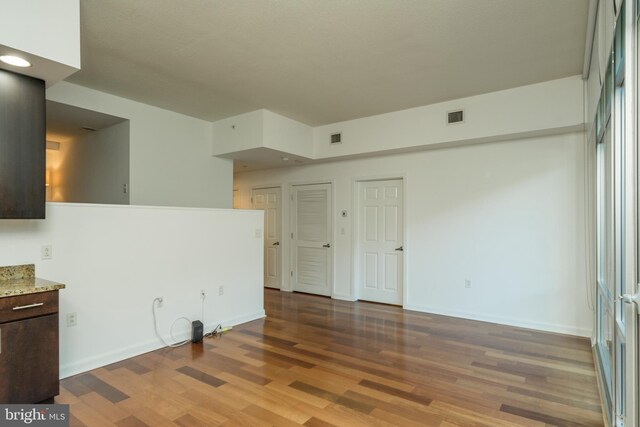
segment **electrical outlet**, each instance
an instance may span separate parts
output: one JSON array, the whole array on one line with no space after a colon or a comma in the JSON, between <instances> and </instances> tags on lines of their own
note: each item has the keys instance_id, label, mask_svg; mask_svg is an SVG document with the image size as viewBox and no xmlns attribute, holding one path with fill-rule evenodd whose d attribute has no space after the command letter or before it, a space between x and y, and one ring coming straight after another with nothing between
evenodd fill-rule
<instances>
[{"instance_id":1,"label":"electrical outlet","mask_svg":"<svg viewBox=\"0 0 640 427\"><path fill-rule=\"evenodd\" d=\"M75 312L71 313L69 313L66 315L66 319L67 327L72 327L77 325L77 313Z\"/></svg>"},{"instance_id":2,"label":"electrical outlet","mask_svg":"<svg viewBox=\"0 0 640 427\"><path fill-rule=\"evenodd\" d=\"M224 286L222 285L220 285L218 291L219 296L225 295L224 294Z\"/></svg>"},{"instance_id":3,"label":"electrical outlet","mask_svg":"<svg viewBox=\"0 0 640 427\"><path fill-rule=\"evenodd\" d=\"M255 237L258 238L262 238L262 230L260 229L255 229Z\"/></svg>"},{"instance_id":4,"label":"electrical outlet","mask_svg":"<svg viewBox=\"0 0 640 427\"><path fill-rule=\"evenodd\" d=\"M161 296L157 297L156 298L157 308L162 308L163 306L163 297Z\"/></svg>"},{"instance_id":5,"label":"electrical outlet","mask_svg":"<svg viewBox=\"0 0 640 427\"><path fill-rule=\"evenodd\" d=\"M471 280L467 279L465 279L465 288L471 288Z\"/></svg>"},{"instance_id":6,"label":"electrical outlet","mask_svg":"<svg viewBox=\"0 0 640 427\"><path fill-rule=\"evenodd\" d=\"M41 259L45 260L52 259L52 245L45 245L41 246Z\"/></svg>"},{"instance_id":7,"label":"electrical outlet","mask_svg":"<svg viewBox=\"0 0 640 427\"><path fill-rule=\"evenodd\" d=\"M205 291L206 290L202 289L200 291L201 300L202 299L204 300L206 297Z\"/></svg>"}]
</instances>

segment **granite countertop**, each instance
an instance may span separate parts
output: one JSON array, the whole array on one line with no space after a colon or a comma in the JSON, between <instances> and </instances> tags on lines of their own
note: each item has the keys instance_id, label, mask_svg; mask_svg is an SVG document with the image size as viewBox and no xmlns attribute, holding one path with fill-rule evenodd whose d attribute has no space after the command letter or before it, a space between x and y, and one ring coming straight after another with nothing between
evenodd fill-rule
<instances>
[{"instance_id":1,"label":"granite countertop","mask_svg":"<svg viewBox=\"0 0 640 427\"><path fill-rule=\"evenodd\" d=\"M16 266L0 267L0 298L5 297L30 294L42 292L53 291L65 288L66 285L46 280L35 277L35 267L32 263L27 265L20 265Z\"/></svg>"}]
</instances>

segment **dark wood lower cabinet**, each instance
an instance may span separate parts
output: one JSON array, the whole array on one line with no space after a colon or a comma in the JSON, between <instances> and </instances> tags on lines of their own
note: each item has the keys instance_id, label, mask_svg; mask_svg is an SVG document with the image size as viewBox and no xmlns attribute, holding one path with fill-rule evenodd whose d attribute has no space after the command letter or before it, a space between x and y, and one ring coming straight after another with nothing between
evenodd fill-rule
<instances>
[{"instance_id":1,"label":"dark wood lower cabinet","mask_svg":"<svg viewBox=\"0 0 640 427\"><path fill-rule=\"evenodd\" d=\"M59 353L57 304L55 313L29 317L38 313L30 312L28 308L23 311L24 318L12 320L2 323L9 316L0 317L0 403L37 403L55 397L59 392ZM27 305L38 303L31 302L38 299L36 294L20 297L12 297L12 305L17 304ZM6 307L14 312L13 307Z\"/></svg>"}]
</instances>

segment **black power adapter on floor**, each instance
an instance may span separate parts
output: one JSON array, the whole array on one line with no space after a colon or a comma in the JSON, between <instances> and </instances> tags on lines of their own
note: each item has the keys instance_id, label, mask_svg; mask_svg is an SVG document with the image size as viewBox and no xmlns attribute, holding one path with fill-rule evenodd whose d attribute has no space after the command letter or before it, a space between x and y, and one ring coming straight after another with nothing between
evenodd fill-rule
<instances>
[{"instance_id":1,"label":"black power adapter on floor","mask_svg":"<svg viewBox=\"0 0 640 427\"><path fill-rule=\"evenodd\" d=\"M200 320L196 320L192 322L192 343L194 343L201 342L203 338L203 324Z\"/></svg>"}]
</instances>

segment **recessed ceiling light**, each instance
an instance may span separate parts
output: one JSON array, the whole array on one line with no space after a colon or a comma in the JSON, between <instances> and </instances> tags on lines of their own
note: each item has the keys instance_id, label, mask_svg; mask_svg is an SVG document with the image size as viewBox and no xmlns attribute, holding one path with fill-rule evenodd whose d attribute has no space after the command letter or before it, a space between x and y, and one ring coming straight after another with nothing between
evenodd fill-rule
<instances>
[{"instance_id":1,"label":"recessed ceiling light","mask_svg":"<svg viewBox=\"0 0 640 427\"><path fill-rule=\"evenodd\" d=\"M287 157L281 157L281 160L283 161L287 161L290 159Z\"/></svg>"},{"instance_id":2,"label":"recessed ceiling light","mask_svg":"<svg viewBox=\"0 0 640 427\"><path fill-rule=\"evenodd\" d=\"M30 67L32 64L28 61L22 58L16 56L8 55L4 55L0 56L0 61L1 61L7 64L19 67Z\"/></svg>"}]
</instances>

